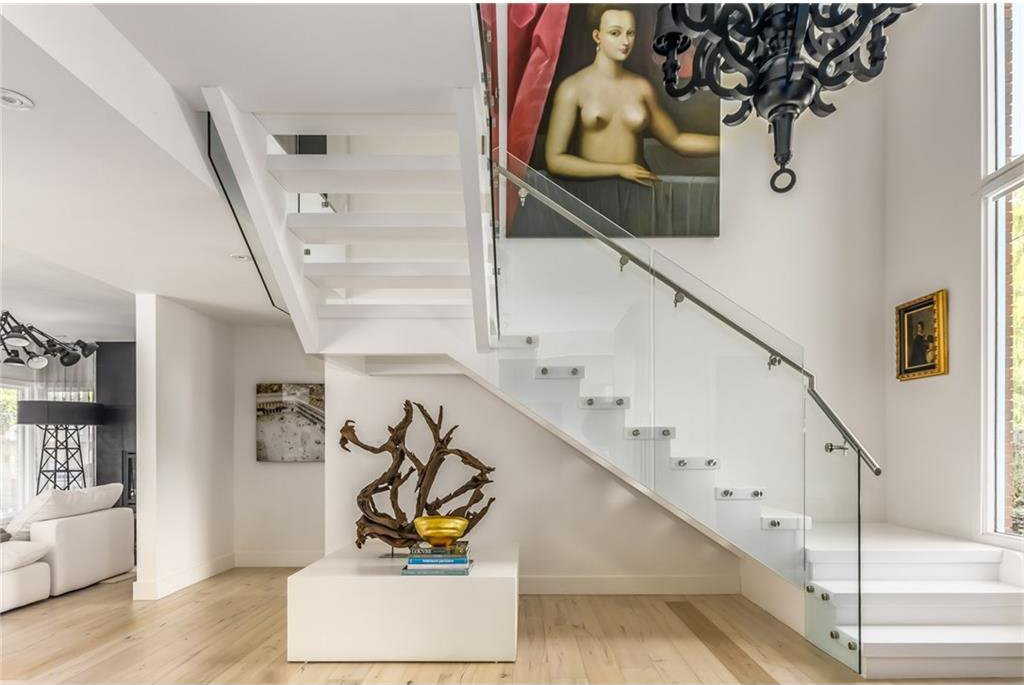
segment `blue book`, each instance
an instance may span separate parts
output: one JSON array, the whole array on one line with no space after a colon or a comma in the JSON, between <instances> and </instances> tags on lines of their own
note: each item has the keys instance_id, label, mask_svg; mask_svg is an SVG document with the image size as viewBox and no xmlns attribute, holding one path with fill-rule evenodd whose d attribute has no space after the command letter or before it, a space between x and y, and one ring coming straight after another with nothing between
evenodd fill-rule
<instances>
[{"instance_id":1,"label":"blue book","mask_svg":"<svg viewBox=\"0 0 1024 685\"><path fill-rule=\"evenodd\" d=\"M401 574L405 576L466 576L470 573L471 564L466 566L453 568L452 567L427 569L406 567L402 569Z\"/></svg>"},{"instance_id":2,"label":"blue book","mask_svg":"<svg viewBox=\"0 0 1024 685\"><path fill-rule=\"evenodd\" d=\"M465 556L447 557L436 556L419 557L411 555L407 558L407 562L410 566L415 565L465 565L469 563L469 559Z\"/></svg>"}]
</instances>

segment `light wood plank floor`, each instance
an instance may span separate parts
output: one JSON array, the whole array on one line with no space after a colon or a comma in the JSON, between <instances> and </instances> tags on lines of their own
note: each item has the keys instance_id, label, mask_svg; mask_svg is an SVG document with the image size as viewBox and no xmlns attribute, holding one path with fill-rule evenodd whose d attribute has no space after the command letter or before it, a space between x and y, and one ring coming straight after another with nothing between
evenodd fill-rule
<instances>
[{"instance_id":1,"label":"light wood plank floor","mask_svg":"<svg viewBox=\"0 0 1024 685\"><path fill-rule=\"evenodd\" d=\"M511 663L361 663L293 664L285 661L285 579L293 569L234 569L155 602L132 602L130 581L102 584L0 615L0 676L5 682L144 683L846 683L859 679L750 602L739 596L522 596L518 661Z\"/></svg>"}]
</instances>

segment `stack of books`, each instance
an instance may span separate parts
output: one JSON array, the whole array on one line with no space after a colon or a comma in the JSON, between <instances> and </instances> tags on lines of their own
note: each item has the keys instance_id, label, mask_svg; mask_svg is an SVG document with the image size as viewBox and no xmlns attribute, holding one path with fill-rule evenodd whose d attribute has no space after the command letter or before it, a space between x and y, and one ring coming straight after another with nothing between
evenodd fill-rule
<instances>
[{"instance_id":1,"label":"stack of books","mask_svg":"<svg viewBox=\"0 0 1024 685\"><path fill-rule=\"evenodd\" d=\"M427 575L458 576L468 575L473 562L468 555L468 543L464 541L459 541L448 547L432 547L425 544L412 547L406 564L402 571L402 575L422 576Z\"/></svg>"}]
</instances>

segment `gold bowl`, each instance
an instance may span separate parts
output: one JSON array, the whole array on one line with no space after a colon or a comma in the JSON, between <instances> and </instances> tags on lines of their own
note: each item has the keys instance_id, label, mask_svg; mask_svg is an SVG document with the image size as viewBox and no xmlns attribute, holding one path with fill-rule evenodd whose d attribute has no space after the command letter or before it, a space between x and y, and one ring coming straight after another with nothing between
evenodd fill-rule
<instances>
[{"instance_id":1,"label":"gold bowl","mask_svg":"<svg viewBox=\"0 0 1024 685\"><path fill-rule=\"evenodd\" d=\"M467 519L459 516L421 516L414 519L413 523L417 533L431 545L437 547L449 547L464 534L469 523Z\"/></svg>"}]
</instances>

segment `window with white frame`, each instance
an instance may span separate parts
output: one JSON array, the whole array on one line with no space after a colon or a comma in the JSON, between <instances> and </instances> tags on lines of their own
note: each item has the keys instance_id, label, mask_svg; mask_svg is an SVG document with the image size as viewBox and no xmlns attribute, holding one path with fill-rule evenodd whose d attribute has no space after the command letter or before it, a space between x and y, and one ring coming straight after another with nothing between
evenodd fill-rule
<instances>
[{"instance_id":1,"label":"window with white frame","mask_svg":"<svg viewBox=\"0 0 1024 685\"><path fill-rule=\"evenodd\" d=\"M1024 535L1024 6L1008 3L989 6L986 40L990 50L986 84L988 110L987 175L983 189L989 235L988 290L991 295L991 342L990 347L993 396L993 454L991 475L992 531L1004 534Z\"/></svg>"},{"instance_id":2,"label":"window with white frame","mask_svg":"<svg viewBox=\"0 0 1024 685\"><path fill-rule=\"evenodd\" d=\"M91 402L95 401L95 357L83 360L71 368L53 364L40 371L30 372L23 369L21 375L6 370L0 379L0 526L5 524L30 501L37 491L39 464L42 445L43 432L38 426L17 424L17 401L22 400L41 400ZM95 427L82 427L80 437L86 485L91 486L95 481Z\"/></svg>"}]
</instances>

